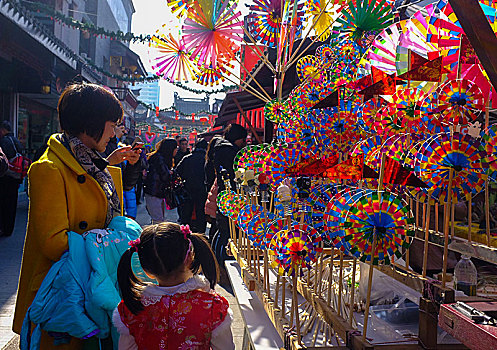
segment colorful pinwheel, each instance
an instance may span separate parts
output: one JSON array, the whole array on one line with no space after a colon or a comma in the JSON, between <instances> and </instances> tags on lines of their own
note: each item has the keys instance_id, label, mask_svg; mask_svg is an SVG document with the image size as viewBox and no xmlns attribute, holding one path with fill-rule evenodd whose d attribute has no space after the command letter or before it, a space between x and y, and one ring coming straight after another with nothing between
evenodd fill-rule
<instances>
[{"instance_id":1,"label":"colorful pinwheel","mask_svg":"<svg viewBox=\"0 0 497 350\"><path fill-rule=\"evenodd\" d=\"M337 55L336 54L333 46L329 44L325 44L317 48L316 51L315 56L319 59L320 65L323 65L327 67L331 66L335 61L337 59Z\"/></svg>"},{"instance_id":2,"label":"colorful pinwheel","mask_svg":"<svg viewBox=\"0 0 497 350\"><path fill-rule=\"evenodd\" d=\"M437 199L442 203L446 203L449 191L450 172L452 169L453 177L451 185L452 197L452 202L467 200L474 194L479 193L482 189L487 176L484 171L489 167L488 163L482 161L486 156L486 152L481 149L480 142L468 135L464 135L459 133L455 133L451 136L450 134L440 134L429 139L423 143L416 155L415 170L420 178L431 187L424 189L424 193Z\"/></svg>"},{"instance_id":3,"label":"colorful pinwheel","mask_svg":"<svg viewBox=\"0 0 497 350\"><path fill-rule=\"evenodd\" d=\"M479 114L485 107L485 103L483 94L476 84L464 79L460 79L458 80L451 80L441 87L438 94L438 109L445 121L451 124L467 124L475 120Z\"/></svg>"},{"instance_id":4,"label":"colorful pinwheel","mask_svg":"<svg viewBox=\"0 0 497 350\"><path fill-rule=\"evenodd\" d=\"M294 275L296 269L300 270L305 267L311 268L311 263L316 261L317 257L317 253L322 251L322 249L319 245L322 239L313 228L301 224L296 227L281 234L275 258L272 265L277 268L280 274Z\"/></svg>"},{"instance_id":5,"label":"colorful pinwheel","mask_svg":"<svg viewBox=\"0 0 497 350\"><path fill-rule=\"evenodd\" d=\"M423 132L424 128L422 121L422 114L427 113L432 102L424 92L424 91L418 88L401 88L392 96L393 102L396 109L396 117L400 119L402 126L410 131Z\"/></svg>"},{"instance_id":6,"label":"colorful pinwheel","mask_svg":"<svg viewBox=\"0 0 497 350\"><path fill-rule=\"evenodd\" d=\"M241 20L241 13L236 10L236 3L229 0L212 1L207 0L205 1L196 1L192 2L188 10L188 16L185 18L183 26L183 39L187 47L192 53L192 58L198 59L198 66L218 68L218 58L234 57L236 44L240 42L243 34L243 20Z\"/></svg>"},{"instance_id":7,"label":"colorful pinwheel","mask_svg":"<svg viewBox=\"0 0 497 350\"><path fill-rule=\"evenodd\" d=\"M402 67L398 65L397 51L399 40L402 34L402 28L406 21L401 21L392 24L386 28L382 30L372 43L371 47L367 52L365 56L369 61L371 65L388 74L395 74L399 75L407 71L407 67Z\"/></svg>"},{"instance_id":8,"label":"colorful pinwheel","mask_svg":"<svg viewBox=\"0 0 497 350\"><path fill-rule=\"evenodd\" d=\"M373 264L377 265L381 263L386 264L390 264L390 258L395 255L400 258L410 244L407 238L414 236L413 224L414 220L409 207L400 197L392 193L375 191L367 191L351 205L350 205L343 223L343 231L342 244L350 247L350 253L362 261L367 262L372 259Z\"/></svg>"},{"instance_id":9,"label":"colorful pinwheel","mask_svg":"<svg viewBox=\"0 0 497 350\"><path fill-rule=\"evenodd\" d=\"M302 82L309 82L314 84L318 84L323 82L326 78L321 65L320 66L320 61L316 56L312 55L307 55L299 59L296 66L296 70L298 78Z\"/></svg>"},{"instance_id":10,"label":"colorful pinwheel","mask_svg":"<svg viewBox=\"0 0 497 350\"><path fill-rule=\"evenodd\" d=\"M493 181L497 181L497 125L493 124L488 128L481 131L481 137L484 142L483 145L487 155L482 161L489 164L488 175Z\"/></svg>"},{"instance_id":11,"label":"colorful pinwheel","mask_svg":"<svg viewBox=\"0 0 497 350\"><path fill-rule=\"evenodd\" d=\"M152 68L155 74L165 78L166 80L174 82L182 80L188 80L197 73L194 62L190 59L191 52L185 46L183 39L176 39L170 34L165 34L158 30L151 40L150 45L153 49L154 58L152 61Z\"/></svg>"},{"instance_id":12,"label":"colorful pinwheel","mask_svg":"<svg viewBox=\"0 0 497 350\"><path fill-rule=\"evenodd\" d=\"M240 229L246 232L250 221L254 218L261 215L264 211L263 207L262 207L258 205L249 205L251 204L244 206L240 211L237 219L237 223Z\"/></svg>"},{"instance_id":13,"label":"colorful pinwheel","mask_svg":"<svg viewBox=\"0 0 497 350\"><path fill-rule=\"evenodd\" d=\"M264 108L264 114L265 118L272 122L276 123L280 123L284 122L288 120L292 114L289 111L289 102L274 100L267 103Z\"/></svg>"},{"instance_id":14,"label":"colorful pinwheel","mask_svg":"<svg viewBox=\"0 0 497 350\"><path fill-rule=\"evenodd\" d=\"M374 135L359 143L357 145L350 155L355 156L362 153L364 156L365 163L371 167L375 170L380 170L381 154L383 141L381 137L377 135Z\"/></svg>"},{"instance_id":15,"label":"colorful pinwheel","mask_svg":"<svg viewBox=\"0 0 497 350\"><path fill-rule=\"evenodd\" d=\"M224 215L229 217L234 220L237 220L239 214L242 208L247 204L244 196L237 194L231 190L229 191L225 190L218 194L217 200L217 204L220 212Z\"/></svg>"},{"instance_id":16,"label":"colorful pinwheel","mask_svg":"<svg viewBox=\"0 0 497 350\"><path fill-rule=\"evenodd\" d=\"M311 0L308 5L308 13L310 13L312 26L314 24L314 31L317 37L318 36L320 41L324 41L327 40L331 33L331 28L333 21L333 11L330 7L330 2L325 0Z\"/></svg>"},{"instance_id":17,"label":"colorful pinwheel","mask_svg":"<svg viewBox=\"0 0 497 350\"><path fill-rule=\"evenodd\" d=\"M247 230L246 230L248 238L252 241L255 247L263 249L266 249L271 238L266 237L266 232L269 228L270 223L276 219L276 215L272 213L264 211L258 215L254 216L252 220L247 224Z\"/></svg>"},{"instance_id":18,"label":"colorful pinwheel","mask_svg":"<svg viewBox=\"0 0 497 350\"><path fill-rule=\"evenodd\" d=\"M171 12L177 16L179 18L183 17L187 12L193 0L167 0L167 5L171 8Z\"/></svg>"}]
</instances>

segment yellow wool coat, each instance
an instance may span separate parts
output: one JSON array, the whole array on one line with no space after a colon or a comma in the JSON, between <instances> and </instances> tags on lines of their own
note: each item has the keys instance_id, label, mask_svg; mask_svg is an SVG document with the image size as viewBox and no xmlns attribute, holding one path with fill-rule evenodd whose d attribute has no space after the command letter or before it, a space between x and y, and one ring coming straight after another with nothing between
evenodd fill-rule
<instances>
[{"instance_id":1,"label":"yellow wool coat","mask_svg":"<svg viewBox=\"0 0 497 350\"><path fill-rule=\"evenodd\" d=\"M49 139L47 150L39 160L31 165L28 175L29 183L28 189L29 199L29 208L27 230L24 248L13 327L14 332L20 333L25 314L42 282L53 262L59 260L63 253L68 247L67 231L73 231L81 234L91 229L104 228L108 204L106 196L97 181L86 172L66 148L53 136ZM113 179L121 204L121 214L123 204L121 172L119 168L109 166L108 169Z\"/></svg>"}]
</instances>

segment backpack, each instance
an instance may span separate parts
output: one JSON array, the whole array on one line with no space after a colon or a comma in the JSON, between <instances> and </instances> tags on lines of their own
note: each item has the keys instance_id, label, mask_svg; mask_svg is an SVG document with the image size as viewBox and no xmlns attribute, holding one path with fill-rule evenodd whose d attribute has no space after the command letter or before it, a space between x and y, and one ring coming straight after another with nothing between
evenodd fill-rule
<instances>
[{"instance_id":1,"label":"backpack","mask_svg":"<svg viewBox=\"0 0 497 350\"><path fill-rule=\"evenodd\" d=\"M7 137L10 141L16 153L14 157L8 159L9 165L9 169L7 173L10 177L21 180L27 175L30 166L32 161L28 158L19 153L16 146L11 137Z\"/></svg>"}]
</instances>

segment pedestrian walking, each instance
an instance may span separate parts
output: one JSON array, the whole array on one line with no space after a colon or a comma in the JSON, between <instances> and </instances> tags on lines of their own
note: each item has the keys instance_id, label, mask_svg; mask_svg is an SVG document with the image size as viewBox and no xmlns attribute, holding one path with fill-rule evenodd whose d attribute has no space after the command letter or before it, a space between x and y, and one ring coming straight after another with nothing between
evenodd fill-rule
<instances>
[{"instance_id":1,"label":"pedestrian walking","mask_svg":"<svg viewBox=\"0 0 497 350\"><path fill-rule=\"evenodd\" d=\"M120 333L119 349L200 349L227 350L234 349L233 338L230 327L232 319L228 301L213 291L219 277L219 268L212 251L202 234L192 233L188 227L169 222L149 226L144 229L139 239L131 243L131 247L122 255L117 274L119 286L123 300L114 312L113 322ZM131 267L132 255L137 252L143 270L158 281L158 285L144 283L138 280ZM201 270L204 276L197 274Z\"/></svg>"},{"instance_id":2,"label":"pedestrian walking","mask_svg":"<svg viewBox=\"0 0 497 350\"><path fill-rule=\"evenodd\" d=\"M195 232L205 233L206 225L206 221L204 207L207 198L207 194L204 181L205 175L204 167L206 150L208 145L206 141L201 138L196 144L192 153L184 157L176 167L176 173L185 181L185 188L190 196L179 206L181 214L181 224L187 224L191 225ZM192 220L193 212L196 219Z\"/></svg>"},{"instance_id":3,"label":"pedestrian walking","mask_svg":"<svg viewBox=\"0 0 497 350\"><path fill-rule=\"evenodd\" d=\"M83 83L72 85L65 89L60 97L57 110L62 133L52 135L48 142L48 148L38 161L32 164L28 174L29 186L29 214L13 326L14 332L20 333L26 312L54 261L58 261L62 255L68 248L68 231L82 234L90 230L106 228L113 218L122 214L122 189L120 175L120 169L109 165L119 163L124 160L137 161L138 155L127 147L115 150L107 159L102 158L98 152L103 152L109 141L114 135L114 129L124 115L119 101L116 97L101 86ZM84 340L72 338L68 344L54 345L54 338L46 332L42 332L40 349L79 349L95 339Z\"/></svg>"},{"instance_id":4,"label":"pedestrian walking","mask_svg":"<svg viewBox=\"0 0 497 350\"><path fill-rule=\"evenodd\" d=\"M164 221L165 200L167 188L170 184L172 177L173 158L177 151L177 142L173 139L162 139L157 145L155 151L150 153L148 157L148 161L149 167L146 178L144 182L144 190L147 210L153 223L159 223Z\"/></svg>"},{"instance_id":5,"label":"pedestrian walking","mask_svg":"<svg viewBox=\"0 0 497 350\"><path fill-rule=\"evenodd\" d=\"M2 176L0 176L0 236L11 236L14 230L17 207L19 185L22 183L22 175L9 170ZM0 146L8 160L13 159L17 154L22 153L23 148L19 140L14 136L10 122L4 120L0 125Z\"/></svg>"},{"instance_id":6,"label":"pedestrian walking","mask_svg":"<svg viewBox=\"0 0 497 350\"><path fill-rule=\"evenodd\" d=\"M177 166L182 159L187 155L190 154L190 150L188 148L188 143L186 138L180 138L178 144L178 150L174 157L174 165Z\"/></svg>"}]
</instances>

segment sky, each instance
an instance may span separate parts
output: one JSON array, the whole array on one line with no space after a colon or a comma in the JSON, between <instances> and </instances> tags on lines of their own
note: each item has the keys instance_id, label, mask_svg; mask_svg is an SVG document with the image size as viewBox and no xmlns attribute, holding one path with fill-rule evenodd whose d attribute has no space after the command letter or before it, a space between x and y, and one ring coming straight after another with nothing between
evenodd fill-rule
<instances>
[{"instance_id":1,"label":"sky","mask_svg":"<svg viewBox=\"0 0 497 350\"><path fill-rule=\"evenodd\" d=\"M132 20L132 27L131 31L135 34L153 34L166 23L169 25L179 25L179 22L171 12L165 0L132 0L136 11L133 15ZM173 103L173 94L175 90L184 98L204 98L206 94L195 94L184 90L162 80L159 82L161 91L160 95L159 108L170 107ZM153 73L150 62L152 58L149 52L148 44L135 43L131 43L131 49L139 55L148 73ZM194 83L187 83L189 87L199 90L207 90L210 88ZM224 94L211 95L211 106L215 98L224 98ZM224 85L234 85L228 81L225 81ZM220 89L221 85L212 87L214 89Z\"/></svg>"}]
</instances>

